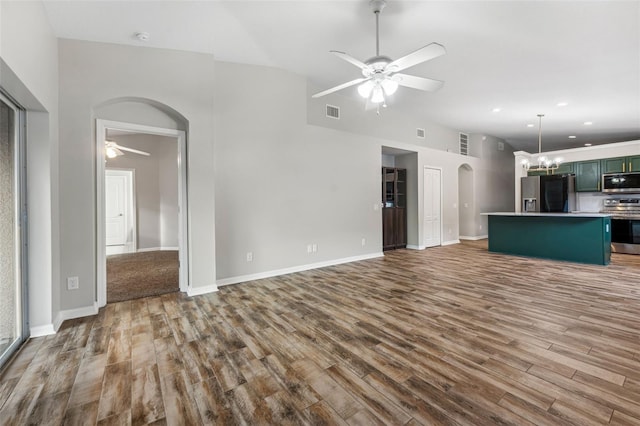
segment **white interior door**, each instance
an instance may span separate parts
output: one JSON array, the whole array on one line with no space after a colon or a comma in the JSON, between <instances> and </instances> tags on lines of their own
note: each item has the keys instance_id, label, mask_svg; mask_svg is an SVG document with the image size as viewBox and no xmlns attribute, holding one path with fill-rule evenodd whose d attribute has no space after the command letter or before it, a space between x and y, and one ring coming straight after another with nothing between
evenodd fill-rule
<instances>
[{"instance_id":1,"label":"white interior door","mask_svg":"<svg viewBox=\"0 0 640 426\"><path fill-rule=\"evenodd\" d=\"M107 254L123 253L135 251L135 234L133 228L133 202L132 198L133 178L133 172L126 170L105 170L105 238L107 249Z\"/></svg>"},{"instance_id":2,"label":"white interior door","mask_svg":"<svg viewBox=\"0 0 640 426\"><path fill-rule=\"evenodd\" d=\"M423 243L425 247L441 246L441 170L432 168L425 167L424 172L424 185L423 210L424 214L423 229Z\"/></svg>"}]
</instances>

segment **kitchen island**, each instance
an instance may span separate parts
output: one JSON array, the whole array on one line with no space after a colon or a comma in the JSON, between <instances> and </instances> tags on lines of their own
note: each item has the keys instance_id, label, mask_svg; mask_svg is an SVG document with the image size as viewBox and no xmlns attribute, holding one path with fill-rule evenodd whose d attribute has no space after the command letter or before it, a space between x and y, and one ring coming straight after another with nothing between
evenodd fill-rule
<instances>
[{"instance_id":1,"label":"kitchen island","mask_svg":"<svg viewBox=\"0 0 640 426\"><path fill-rule=\"evenodd\" d=\"M611 218L609 214L593 213L521 213L497 212L482 214L488 216L488 243L489 251L500 253L592 264L605 265L609 264L611 255Z\"/></svg>"}]
</instances>

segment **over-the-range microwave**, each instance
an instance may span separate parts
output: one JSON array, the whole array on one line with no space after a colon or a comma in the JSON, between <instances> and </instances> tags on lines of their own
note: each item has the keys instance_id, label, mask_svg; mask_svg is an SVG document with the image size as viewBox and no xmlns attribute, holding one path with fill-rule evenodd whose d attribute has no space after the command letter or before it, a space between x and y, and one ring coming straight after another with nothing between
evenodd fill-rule
<instances>
[{"instance_id":1,"label":"over-the-range microwave","mask_svg":"<svg viewBox=\"0 0 640 426\"><path fill-rule=\"evenodd\" d=\"M607 193L640 193L640 172L628 172L626 173L610 173L602 174L602 192Z\"/></svg>"}]
</instances>

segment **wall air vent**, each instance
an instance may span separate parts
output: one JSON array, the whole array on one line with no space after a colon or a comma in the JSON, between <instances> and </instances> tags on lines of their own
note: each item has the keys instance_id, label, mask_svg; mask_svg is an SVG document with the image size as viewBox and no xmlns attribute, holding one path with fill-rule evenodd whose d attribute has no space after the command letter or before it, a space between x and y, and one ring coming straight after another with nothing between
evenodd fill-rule
<instances>
[{"instance_id":1,"label":"wall air vent","mask_svg":"<svg viewBox=\"0 0 640 426\"><path fill-rule=\"evenodd\" d=\"M328 105L327 103L326 108L326 117L332 118L335 119L340 119L340 108L336 106Z\"/></svg>"},{"instance_id":2,"label":"wall air vent","mask_svg":"<svg viewBox=\"0 0 640 426\"><path fill-rule=\"evenodd\" d=\"M459 133L460 154L463 155L467 156L468 154L468 135L463 133Z\"/></svg>"},{"instance_id":3,"label":"wall air vent","mask_svg":"<svg viewBox=\"0 0 640 426\"><path fill-rule=\"evenodd\" d=\"M417 128L416 131L416 137L424 139L425 137L425 129L419 128Z\"/></svg>"}]
</instances>

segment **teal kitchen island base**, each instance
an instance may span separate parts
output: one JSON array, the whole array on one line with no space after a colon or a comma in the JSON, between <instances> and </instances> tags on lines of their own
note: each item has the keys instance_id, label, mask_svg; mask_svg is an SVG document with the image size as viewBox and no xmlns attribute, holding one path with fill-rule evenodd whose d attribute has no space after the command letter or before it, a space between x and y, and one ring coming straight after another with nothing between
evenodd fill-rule
<instances>
[{"instance_id":1,"label":"teal kitchen island base","mask_svg":"<svg viewBox=\"0 0 640 426\"><path fill-rule=\"evenodd\" d=\"M611 219L609 215L595 213L591 214L577 213L486 213L488 217L488 249L492 252L592 264L605 265L609 264L611 255Z\"/></svg>"}]
</instances>

